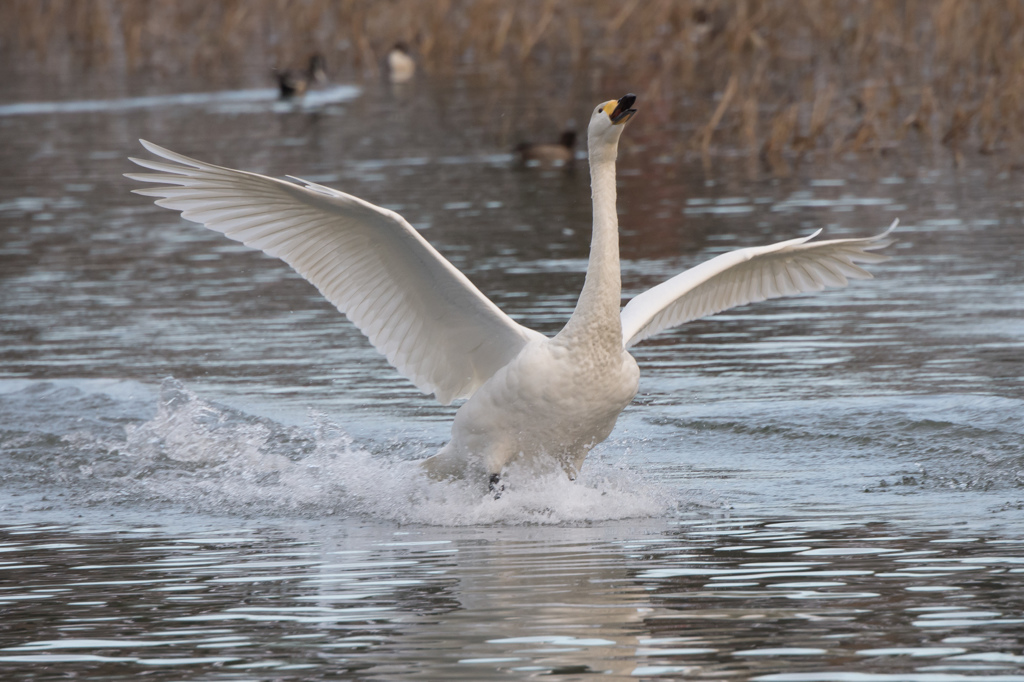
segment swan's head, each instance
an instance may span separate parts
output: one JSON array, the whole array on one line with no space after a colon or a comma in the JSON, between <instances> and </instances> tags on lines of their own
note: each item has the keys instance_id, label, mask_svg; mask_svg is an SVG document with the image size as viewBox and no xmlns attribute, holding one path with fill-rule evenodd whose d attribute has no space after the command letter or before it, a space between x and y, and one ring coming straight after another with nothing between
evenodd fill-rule
<instances>
[{"instance_id":1,"label":"swan's head","mask_svg":"<svg viewBox=\"0 0 1024 682\"><path fill-rule=\"evenodd\" d=\"M588 146L592 154L603 149L610 150L614 155L619 137L626 122L630 120L636 112L632 107L637 97L633 94L628 94L617 100L613 100L601 103L595 108L588 127Z\"/></svg>"}]
</instances>

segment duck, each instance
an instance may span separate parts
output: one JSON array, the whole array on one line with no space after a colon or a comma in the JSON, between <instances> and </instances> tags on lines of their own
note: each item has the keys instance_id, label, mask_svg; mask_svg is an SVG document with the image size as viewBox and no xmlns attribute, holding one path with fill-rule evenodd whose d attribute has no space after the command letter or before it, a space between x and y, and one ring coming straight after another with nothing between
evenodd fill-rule
<instances>
[{"instance_id":1,"label":"duck","mask_svg":"<svg viewBox=\"0 0 1024 682\"><path fill-rule=\"evenodd\" d=\"M311 56L306 70L302 71L296 70L274 71L278 84L281 98L286 99L303 95L312 85L325 83L327 79L326 70L326 60L321 54L317 53Z\"/></svg>"},{"instance_id":2,"label":"duck","mask_svg":"<svg viewBox=\"0 0 1024 682\"><path fill-rule=\"evenodd\" d=\"M516 155L522 163L533 165L563 165L571 163L575 157L575 147L577 135L576 131L572 129L566 129L561 135L557 143L533 143L521 142L515 149Z\"/></svg>"},{"instance_id":3,"label":"duck","mask_svg":"<svg viewBox=\"0 0 1024 682\"><path fill-rule=\"evenodd\" d=\"M386 56L387 69L389 80L393 83L404 83L411 80L415 74L416 70L416 63L411 54L407 44L403 42L396 42Z\"/></svg>"},{"instance_id":4,"label":"duck","mask_svg":"<svg viewBox=\"0 0 1024 682\"><path fill-rule=\"evenodd\" d=\"M508 471L562 472L575 480L589 452L611 434L619 416L637 394L640 372L630 348L664 330L744 304L849 284L849 280L873 276L857 263L878 263L888 258L876 251L889 245L897 220L885 231L871 237L818 240L818 232L776 243L726 252L675 276L634 297L622 308L616 185L616 164L620 137L637 111L634 93L596 105L587 129L593 220L589 258L581 294L562 330L549 337L520 324L505 314L398 213L335 189L296 178L284 180L213 165L142 140L141 144L158 159L130 158L136 164L155 173L128 173L127 178L152 185L133 190L190 220L284 261L311 283L354 324L387 359L418 388L444 404L464 400L454 413L449 442L420 464L429 477L440 480L465 479L493 490Z\"/></svg>"}]
</instances>

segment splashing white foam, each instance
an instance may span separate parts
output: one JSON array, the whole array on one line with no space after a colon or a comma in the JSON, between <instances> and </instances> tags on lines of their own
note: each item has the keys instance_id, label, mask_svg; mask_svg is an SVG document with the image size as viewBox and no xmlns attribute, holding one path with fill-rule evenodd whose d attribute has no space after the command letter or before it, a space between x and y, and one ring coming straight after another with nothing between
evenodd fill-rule
<instances>
[{"instance_id":1,"label":"splashing white foam","mask_svg":"<svg viewBox=\"0 0 1024 682\"><path fill-rule=\"evenodd\" d=\"M648 481L631 469L598 461L588 462L577 481L569 481L563 474L533 475L511 472L504 480L506 487L498 499L475 483L430 481L417 463L399 456L375 454L355 446L345 430L322 415L312 415L309 427L288 427L205 401L174 380L168 380L163 386L157 415L149 421L127 427L127 440L118 456L132 459L129 475L119 477L119 492L209 511L358 515L397 522L445 525L574 523L665 515L677 506L670 491Z\"/></svg>"}]
</instances>

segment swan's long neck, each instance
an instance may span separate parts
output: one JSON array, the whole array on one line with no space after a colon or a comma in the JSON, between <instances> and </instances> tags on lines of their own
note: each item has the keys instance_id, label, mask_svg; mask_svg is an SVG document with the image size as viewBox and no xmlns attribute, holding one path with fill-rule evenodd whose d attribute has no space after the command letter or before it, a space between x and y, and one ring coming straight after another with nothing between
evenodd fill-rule
<instances>
[{"instance_id":1,"label":"swan's long neck","mask_svg":"<svg viewBox=\"0 0 1024 682\"><path fill-rule=\"evenodd\" d=\"M567 341L592 344L598 343L621 349L621 323L620 318L621 286L616 199L616 172L615 167L616 145L599 145L590 149L590 161L593 209L593 230L590 255L585 282L574 312L558 337Z\"/></svg>"}]
</instances>

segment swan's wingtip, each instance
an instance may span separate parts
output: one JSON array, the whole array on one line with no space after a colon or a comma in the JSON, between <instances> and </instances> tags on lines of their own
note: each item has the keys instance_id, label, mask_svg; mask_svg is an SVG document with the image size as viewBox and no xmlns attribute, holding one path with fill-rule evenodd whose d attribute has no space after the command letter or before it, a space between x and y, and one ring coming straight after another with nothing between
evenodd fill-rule
<instances>
[{"instance_id":1,"label":"swan's wingtip","mask_svg":"<svg viewBox=\"0 0 1024 682\"><path fill-rule=\"evenodd\" d=\"M868 239L881 240L889 236L898 226L900 221L897 216L892 222L883 232ZM820 228L804 239L804 241L810 241L817 237L822 233L824 228Z\"/></svg>"},{"instance_id":2,"label":"swan's wingtip","mask_svg":"<svg viewBox=\"0 0 1024 682\"><path fill-rule=\"evenodd\" d=\"M215 167L192 158L178 153L141 138L138 140L146 150L162 158L180 165L199 170L207 170Z\"/></svg>"},{"instance_id":3,"label":"swan's wingtip","mask_svg":"<svg viewBox=\"0 0 1024 682\"><path fill-rule=\"evenodd\" d=\"M161 147L145 139L139 138L139 141L142 146L150 152L158 154L162 151L166 151Z\"/></svg>"},{"instance_id":4,"label":"swan's wingtip","mask_svg":"<svg viewBox=\"0 0 1024 682\"><path fill-rule=\"evenodd\" d=\"M870 239L878 245L873 248L883 248L892 244L896 239L890 235L896 229L899 224L899 218L895 218L886 230Z\"/></svg>"},{"instance_id":5,"label":"swan's wingtip","mask_svg":"<svg viewBox=\"0 0 1024 682\"><path fill-rule=\"evenodd\" d=\"M147 140L140 138L139 141L144 148L149 152L168 160L177 161L179 160L173 157L178 155L171 151Z\"/></svg>"}]
</instances>

